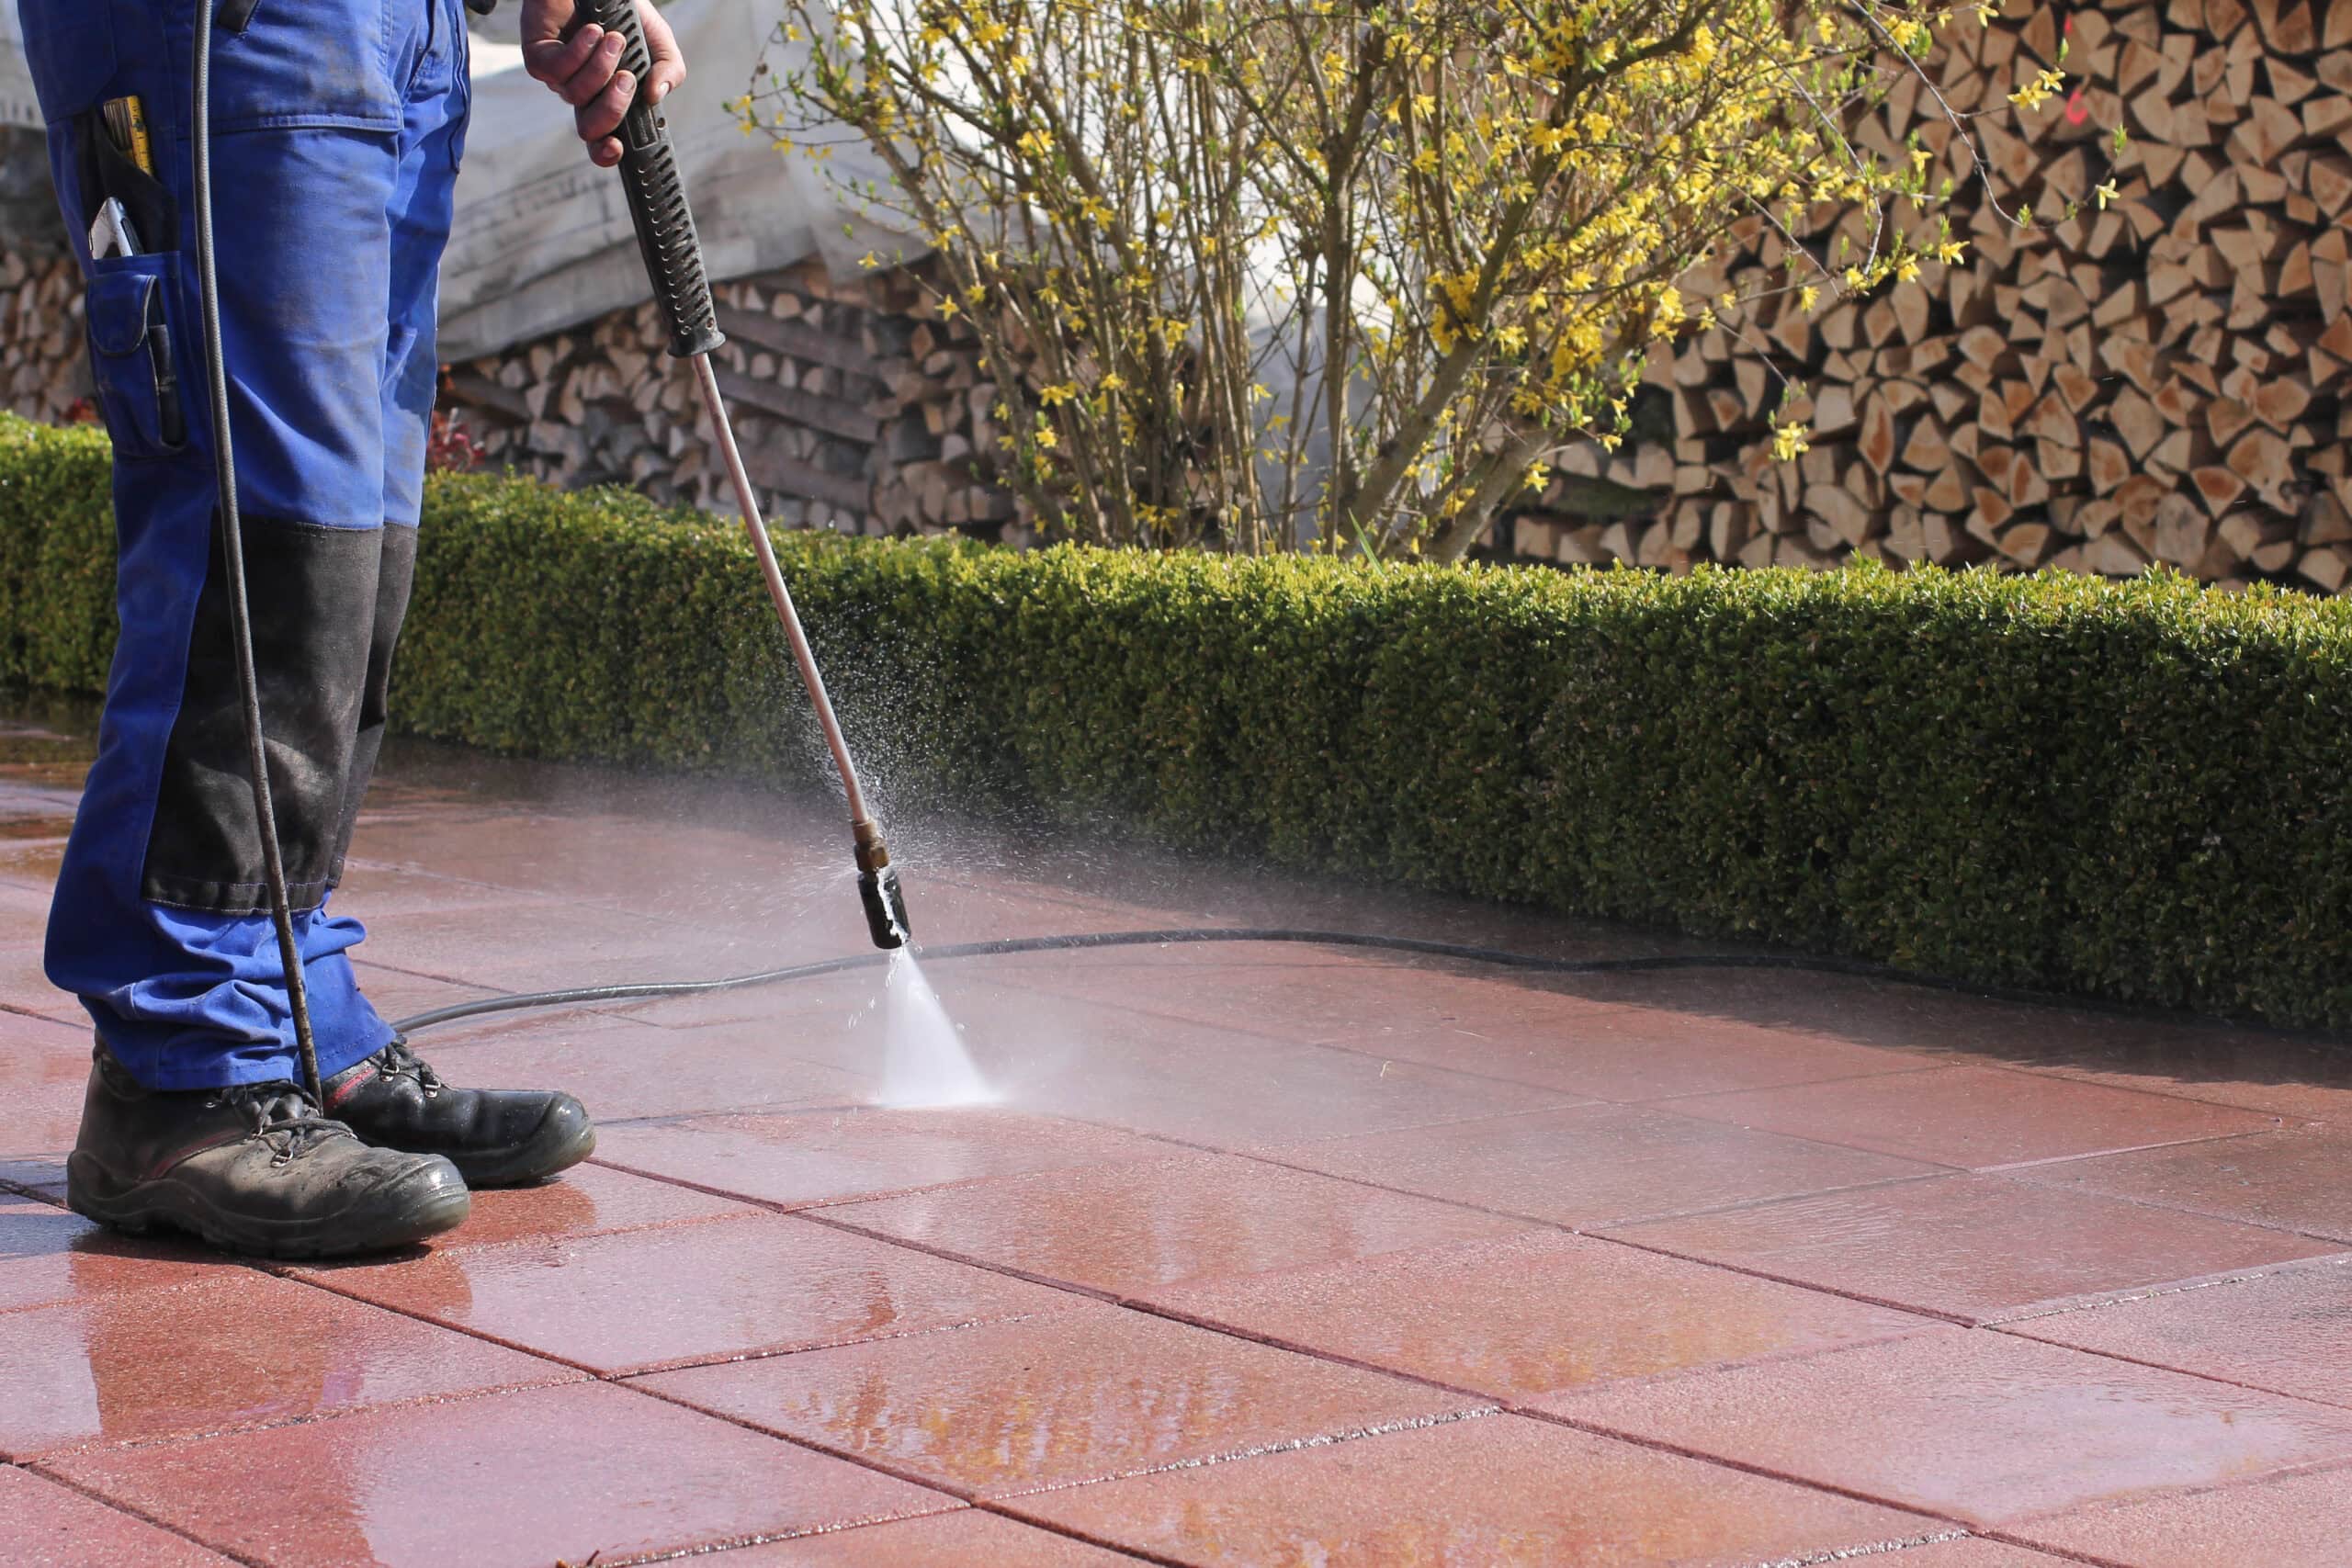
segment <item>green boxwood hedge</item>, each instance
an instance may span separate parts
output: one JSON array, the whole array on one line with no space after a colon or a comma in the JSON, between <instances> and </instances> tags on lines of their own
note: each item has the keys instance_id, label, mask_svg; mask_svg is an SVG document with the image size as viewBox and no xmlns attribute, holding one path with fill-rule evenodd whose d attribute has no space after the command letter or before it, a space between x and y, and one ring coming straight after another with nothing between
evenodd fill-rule
<instances>
[{"instance_id":1,"label":"green boxwood hedge","mask_svg":"<svg viewBox=\"0 0 2352 1568\"><path fill-rule=\"evenodd\" d=\"M2073 576L1701 571L1689 576L1365 566L1053 549L1031 554L787 534L778 547L857 735L899 811L935 797L1139 829L1159 840L1504 899L1854 954L1956 977L2332 1026L2352 1025L2352 603L2261 591L2232 596L2166 578L2120 585ZM414 604L397 676L396 711L411 729L513 752L818 778L822 761L746 548L732 524L609 492L563 494L519 479L439 476L432 483ZM96 691L111 640L104 438L0 423L0 679Z\"/></svg>"}]
</instances>

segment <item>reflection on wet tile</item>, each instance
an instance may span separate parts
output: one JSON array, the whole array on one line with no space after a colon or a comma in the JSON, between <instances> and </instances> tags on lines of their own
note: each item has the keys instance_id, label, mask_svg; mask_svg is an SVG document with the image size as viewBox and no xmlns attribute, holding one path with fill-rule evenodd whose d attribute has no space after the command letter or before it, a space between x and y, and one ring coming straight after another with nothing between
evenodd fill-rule
<instances>
[{"instance_id":1,"label":"reflection on wet tile","mask_svg":"<svg viewBox=\"0 0 2352 1568\"><path fill-rule=\"evenodd\" d=\"M220 1261L218 1256L172 1240L121 1237L51 1204L0 1192L0 1312L158 1286L180 1284L224 1271L243 1272L241 1265Z\"/></svg>"},{"instance_id":2,"label":"reflection on wet tile","mask_svg":"<svg viewBox=\"0 0 2352 1568\"><path fill-rule=\"evenodd\" d=\"M579 1384L358 1413L340 1418L124 1450L86 1450L51 1461L63 1478L235 1553L293 1568L365 1563L541 1568L560 1557L576 1563L595 1551L611 1560L910 1516L949 1506L938 1494L607 1383Z\"/></svg>"},{"instance_id":3,"label":"reflection on wet tile","mask_svg":"<svg viewBox=\"0 0 2352 1568\"><path fill-rule=\"evenodd\" d=\"M2020 1335L2327 1403L2352 1407L2352 1258L2323 1261L2198 1289L2157 1294L2023 1320L2010 1327Z\"/></svg>"},{"instance_id":4,"label":"reflection on wet tile","mask_svg":"<svg viewBox=\"0 0 2352 1568\"><path fill-rule=\"evenodd\" d=\"M786 1216L754 1213L748 1217L550 1243L467 1248L418 1260L337 1270L329 1279L336 1290L607 1373L913 1334L974 1322L1062 1310L1074 1300L1060 1292Z\"/></svg>"},{"instance_id":5,"label":"reflection on wet tile","mask_svg":"<svg viewBox=\"0 0 2352 1568\"><path fill-rule=\"evenodd\" d=\"M1906 1549L1883 1560L1878 1568L2063 1568L2066 1560L2007 1543L1980 1538L1969 1538L1936 1541Z\"/></svg>"},{"instance_id":6,"label":"reflection on wet tile","mask_svg":"<svg viewBox=\"0 0 2352 1568\"><path fill-rule=\"evenodd\" d=\"M806 1206L1027 1171L1168 1157L1170 1146L1119 1132L1006 1111L975 1110L816 1111L764 1116L716 1116L680 1122L603 1128L598 1159L616 1166L780 1205Z\"/></svg>"},{"instance_id":7,"label":"reflection on wet tile","mask_svg":"<svg viewBox=\"0 0 2352 1568\"><path fill-rule=\"evenodd\" d=\"M1057 1316L655 1376L648 1386L739 1419L967 1493L1002 1495L1428 1418L1480 1406L1476 1396L1453 1394L1110 1307L1083 1304Z\"/></svg>"},{"instance_id":8,"label":"reflection on wet tile","mask_svg":"<svg viewBox=\"0 0 2352 1568\"><path fill-rule=\"evenodd\" d=\"M478 1087L558 1087L578 1097L600 1122L702 1112L854 1105L872 1099L875 1083L856 1075L729 1041L706 1038L707 1032L673 1030L595 1015L527 1023L518 1017L503 1033L419 1042L446 1079Z\"/></svg>"},{"instance_id":9,"label":"reflection on wet tile","mask_svg":"<svg viewBox=\"0 0 2352 1568\"><path fill-rule=\"evenodd\" d=\"M1614 1234L1636 1244L1920 1310L1967 1319L1993 1318L2064 1298L2125 1291L2331 1253L2335 1245L2198 1215L2024 1184L1998 1176L1951 1176L1634 1225Z\"/></svg>"},{"instance_id":10,"label":"reflection on wet tile","mask_svg":"<svg viewBox=\"0 0 2352 1568\"><path fill-rule=\"evenodd\" d=\"M1519 1083L1459 1074L1344 1050L1295 1043L1114 1008L980 987L955 998L968 1046L984 1077L1011 1104L1219 1148L1360 1134L1578 1103L1578 1098Z\"/></svg>"},{"instance_id":11,"label":"reflection on wet tile","mask_svg":"<svg viewBox=\"0 0 2352 1568\"><path fill-rule=\"evenodd\" d=\"M1917 1159L1977 1169L2272 1129L2278 1121L2259 1113L1990 1067L1973 1066L1676 1100L1675 1111L1748 1127L1790 1133Z\"/></svg>"},{"instance_id":12,"label":"reflection on wet tile","mask_svg":"<svg viewBox=\"0 0 2352 1568\"><path fill-rule=\"evenodd\" d=\"M1930 1165L1655 1111L1604 1104L1259 1150L1264 1157L1355 1179L1589 1229L1653 1216L1934 1174Z\"/></svg>"},{"instance_id":13,"label":"reflection on wet tile","mask_svg":"<svg viewBox=\"0 0 2352 1568\"><path fill-rule=\"evenodd\" d=\"M1383 1568L1406 1563L1548 1568L1560 1564L1676 1563L1680 1568L1747 1568L1763 1562L1823 1562L1936 1532L1934 1520L1531 1419L1498 1416L1017 1498L1012 1511L1180 1562L1244 1568L1271 1563L1313 1563L1329 1568Z\"/></svg>"},{"instance_id":14,"label":"reflection on wet tile","mask_svg":"<svg viewBox=\"0 0 2352 1568\"><path fill-rule=\"evenodd\" d=\"M2032 1541L2141 1568L2209 1568L2223 1562L2259 1562L2261 1568L2342 1568L2352 1534L2352 1473L2334 1469L2324 1472L2265 1480L2249 1479L2214 1488L2060 1515L2018 1526L2015 1532Z\"/></svg>"},{"instance_id":15,"label":"reflection on wet tile","mask_svg":"<svg viewBox=\"0 0 2352 1568\"><path fill-rule=\"evenodd\" d=\"M2120 1197L2352 1242L2352 1126L2306 1127L2037 1167L2017 1173L2022 1180Z\"/></svg>"},{"instance_id":16,"label":"reflection on wet tile","mask_svg":"<svg viewBox=\"0 0 2352 1568\"><path fill-rule=\"evenodd\" d=\"M252 1269L231 1269L178 1289L112 1293L10 1314L0 1327L0 1456L19 1461L48 1450L100 1442L122 1443L297 1419L368 1405L566 1381L580 1375L558 1366Z\"/></svg>"},{"instance_id":17,"label":"reflection on wet tile","mask_svg":"<svg viewBox=\"0 0 2352 1568\"><path fill-rule=\"evenodd\" d=\"M2210 1484L2251 1472L2352 1457L2352 1413L1978 1330L1939 1327L1905 1338L1781 1362L1545 1399L1541 1405L1574 1421L1990 1526L2167 1487Z\"/></svg>"},{"instance_id":18,"label":"reflection on wet tile","mask_svg":"<svg viewBox=\"0 0 2352 1568\"><path fill-rule=\"evenodd\" d=\"M1590 1238L1539 1232L1498 1240L1399 1253L1319 1269L1154 1292L1153 1303L1188 1318L1510 1400L1559 1391L1815 1349L1917 1330L1926 1319Z\"/></svg>"},{"instance_id":19,"label":"reflection on wet tile","mask_svg":"<svg viewBox=\"0 0 2352 1568\"><path fill-rule=\"evenodd\" d=\"M20 1470L0 1466L0 1561L25 1568L228 1568L230 1561L132 1516L84 1496L67 1487Z\"/></svg>"},{"instance_id":20,"label":"reflection on wet tile","mask_svg":"<svg viewBox=\"0 0 2352 1568\"><path fill-rule=\"evenodd\" d=\"M827 1207L828 1219L1046 1279L1118 1294L1138 1294L1182 1282L1261 1273L1531 1228L1526 1222L1221 1156L1006 1178L887 1200Z\"/></svg>"},{"instance_id":21,"label":"reflection on wet tile","mask_svg":"<svg viewBox=\"0 0 2352 1568\"><path fill-rule=\"evenodd\" d=\"M470 1216L458 1230L434 1239L435 1251L521 1241L545 1242L752 1212L726 1199L606 1168L593 1161L566 1171L555 1180L532 1187L474 1191Z\"/></svg>"},{"instance_id":22,"label":"reflection on wet tile","mask_svg":"<svg viewBox=\"0 0 2352 1568\"><path fill-rule=\"evenodd\" d=\"M949 1513L734 1550L726 1556L727 1568L1126 1568L1135 1559L972 1507Z\"/></svg>"}]
</instances>

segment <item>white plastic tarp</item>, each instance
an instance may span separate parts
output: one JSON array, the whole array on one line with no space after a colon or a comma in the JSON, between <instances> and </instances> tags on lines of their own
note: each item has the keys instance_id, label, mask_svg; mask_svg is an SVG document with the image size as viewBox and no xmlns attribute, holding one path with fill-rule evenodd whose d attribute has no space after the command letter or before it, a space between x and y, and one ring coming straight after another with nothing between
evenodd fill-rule
<instances>
[{"instance_id":1,"label":"white plastic tarp","mask_svg":"<svg viewBox=\"0 0 2352 1568\"><path fill-rule=\"evenodd\" d=\"M524 71L515 38L518 0L508 0L473 36L473 108L454 229L442 273L442 355L451 360L477 356L644 301L650 295L617 175L592 166L572 128L570 110ZM877 228L845 204L825 171L777 152L765 135L746 136L729 106L751 86L753 65L770 50L781 9L773 0L673 0L662 8L680 39L691 77L663 106L714 278L724 279L795 265L815 254L833 272L853 276L867 250L909 256L920 246L902 235ZM42 122L25 61L15 0L0 0L0 123L38 128ZM868 177L849 147L830 164L833 177ZM781 69L797 62L798 51L777 43L768 57Z\"/></svg>"}]
</instances>

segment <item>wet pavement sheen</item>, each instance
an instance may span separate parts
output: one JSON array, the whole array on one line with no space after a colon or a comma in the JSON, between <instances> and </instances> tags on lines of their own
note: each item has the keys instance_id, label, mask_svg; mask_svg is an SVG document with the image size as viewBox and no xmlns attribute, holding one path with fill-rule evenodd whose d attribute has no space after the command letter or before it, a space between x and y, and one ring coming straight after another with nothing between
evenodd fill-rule
<instances>
[{"instance_id":1,"label":"wet pavement sheen","mask_svg":"<svg viewBox=\"0 0 2352 1568\"><path fill-rule=\"evenodd\" d=\"M2352 1047L2217 1025L1996 1000L1794 970L1541 975L1393 953L1264 943L1066 951L925 964L999 1102L957 1110L883 1107L878 969L763 989L483 1018L417 1036L451 1080L571 1087L603 1121L597 1159L546 1188L481 1195L466 1226L405 1256L330 1266L265 1269L94 1229L60 1206L88 1048L78 1008L40 976L40 928L87 749L87 714L62 707L0 718L0 1564L614 1564L694 1553L722 1568L895 1564L1709 1565L1864 1560L1900 1568L2340 1566L2352 1530ZM556 986L736 973L864 952L843 833L830 811L735 784L531 764L400 743L363 823L340 906L370 920L360 973L388 1015ZM1239 924L1351 929L1600 960L1716 951L1651 932L1194 863L1093 840L1045 843L922 820L891 826L919 930L929 942Z\"/></svg>"}]
</instances>

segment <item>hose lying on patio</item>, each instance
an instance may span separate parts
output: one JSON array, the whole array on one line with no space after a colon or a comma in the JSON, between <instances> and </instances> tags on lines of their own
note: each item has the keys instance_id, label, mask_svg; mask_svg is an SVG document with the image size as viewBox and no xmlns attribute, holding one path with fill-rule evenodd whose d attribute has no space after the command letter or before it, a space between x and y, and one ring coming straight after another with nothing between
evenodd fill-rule
<instances>
[{"instance_id":1,"label":"hose lying on patio","mask_svg":"<svg viewBox=\"0 0 2352 1568\"><path fill-rule=\"evenodd\" d=\"M2030 991L1979 986L1853 959L1773 954L1690 954L1605 959L1558 959L1488 947L1381 934L1299 929L1233 927L1157 930L1004 939L921 949L924 960L947 960L1050 951L1204 942L1283 942L1390 950L1561 975L1629 974L1696 969L1788 970L1841 975L1996 998L2113 1011L2143 1012ZM888 964L890 953L871 952L711 980L618 983L488 998L422 1012L395 1021L391 1027L403 1035L470 1018L515 1010L691 996L815 977Z\"/></svg>"}]
</instances>

